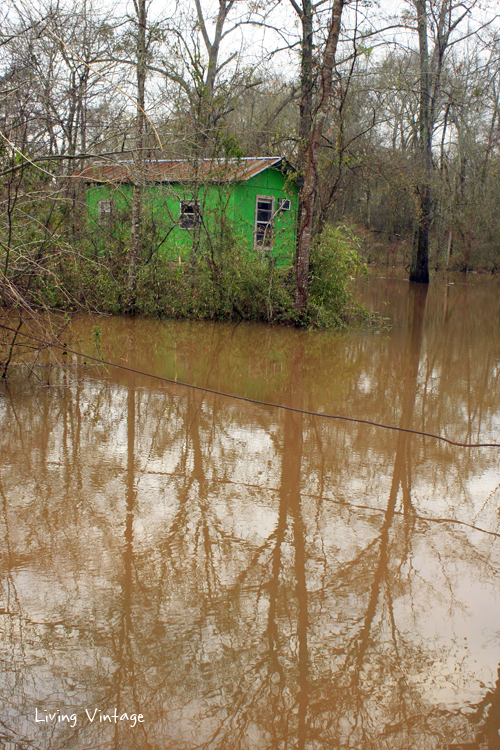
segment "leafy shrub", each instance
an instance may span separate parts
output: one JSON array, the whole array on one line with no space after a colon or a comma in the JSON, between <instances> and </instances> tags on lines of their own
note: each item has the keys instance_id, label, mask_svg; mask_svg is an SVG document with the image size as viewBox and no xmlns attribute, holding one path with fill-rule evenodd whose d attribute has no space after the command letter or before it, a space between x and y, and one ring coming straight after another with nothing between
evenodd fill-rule
<instances>
[{"instance_id":1,"label":"leafy shrub","mask_svg":"<svg viewBox=\"0 0 500 750\"><path fill-rule=\"evenodd\" d=\"M276 269L273 263L250 252L232 232L230 226L218 227L217 236L205 234L191 258L184 261L170 262L160 256L156 256L139 270L136 299L136 311L145 314L172 317L214 319L218 320L231 319L262 320L269 322L292 322L293 310L293 289L290 283L290 270Z\"/></svg>"},{"instance_id":2,"label":"leafy shrub","mask_svg":"<svg viewBox=\"0 0 500 750\"><path fill-rule=\"evenodd\" d=\"M307 315L311 326L344 327L351 316L364 316L364 311L354 300L351 287L351 279L360 273L367 274L367 269L361 258L360 243L352 229L342 224L334 228L327 226L313 246L310 261L310 282Z\"/></svg>"},{"instance_id":3,"label":"leafy shrub","mask_svg":"<svg viewBox=\"0 0 500 750\"><path fill-rule=\"evenodd\" d=\"M359 255L359 243L353 231L347 227L327 228L312 249L310 273L310 300L305 314L298 316L295 307L295 273L293 267L278 268L274 259L251 250L235 232L227 216L226 206L222 205L193 238L193 251L187 256L185 247L177 248L171 243L163 248L158 241L159 229L145 234L142 256L137 259L134 310L137 314L162 317L222 320L247 320L294 325L343 327L350 316L361 311L353 302L350 286L350 278L364 268ZM26 267L28 271L23 293L27 302L35 307L69 311L81 309L116 314L125 312L129 307L128 235L120 225L116 231L93 224L75 236L68 228L47 240L43 234L32 241L34 261L26 265L26 258L12 250L9 271L14 276Z\"/></svg>"}]
</instances>

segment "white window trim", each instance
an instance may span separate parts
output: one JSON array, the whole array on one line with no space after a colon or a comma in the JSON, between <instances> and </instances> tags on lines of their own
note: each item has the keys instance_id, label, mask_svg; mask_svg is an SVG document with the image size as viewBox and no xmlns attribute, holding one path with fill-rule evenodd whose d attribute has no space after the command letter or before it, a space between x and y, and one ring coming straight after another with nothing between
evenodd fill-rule
<instances>
[{"instance_id":1,"label":"white window trim","mask_svg":"<svg viewBox=\"0 0 500 750\"><path fill-rule=\"evenodd\" d=\"M263 249L268 249L272 248L273 244L274 229L275 207L275 197L266 195L257 195L255 203L254 224L254 244L256 248ZM270 242L267 244L262 244L257 241L257 227L258 223L263 223L257 221L258 211L258 201L261 200L271 201L272 209L272 213L270 225L271 225L271 233Z\"/></svg>"}]
</instances>

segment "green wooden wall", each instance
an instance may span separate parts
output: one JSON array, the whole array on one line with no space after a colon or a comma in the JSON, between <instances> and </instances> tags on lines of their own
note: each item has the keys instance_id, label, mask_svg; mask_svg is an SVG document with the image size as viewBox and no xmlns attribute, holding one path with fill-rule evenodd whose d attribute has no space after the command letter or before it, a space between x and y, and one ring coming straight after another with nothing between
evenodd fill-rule
<instances>
[{"instance_id":1,"label":"green wooden wall","mask_svg":"<svg viewBox=\"0 0 500 750\"><path fill-rule=\"evenodd\" d=\"M147 186L144 195L145 215L147 224L155 227L155 238L162 237L169 233L161 249L162 255L169 260L186 259L191 252L196 232L179 228L180 202L186 200L199 200L201 205L202 225L200 229L200 241L208 233L212 241L217 242L221 231L222 217L228 220L234 234L252 252L264 252L274 258L279 266L292 265L295 252L298 201L298 189L295 183L289 180L278 170L270 168L246 181L220 184L207 183L198 187L188 184L158 184ZM113 214L111 220L116 227L122 226L127 230L130 220L130 212L132 197L132 184L104 185L90 185L87 191L87 205L90 228L99 222L99 201L113 200ZM254 246L255 213L257 196L275 198L275 210L273 244L270 252ZM290 211L277 212L279 198L287 198L292 202Z\"/></svg>"}]
</instances>

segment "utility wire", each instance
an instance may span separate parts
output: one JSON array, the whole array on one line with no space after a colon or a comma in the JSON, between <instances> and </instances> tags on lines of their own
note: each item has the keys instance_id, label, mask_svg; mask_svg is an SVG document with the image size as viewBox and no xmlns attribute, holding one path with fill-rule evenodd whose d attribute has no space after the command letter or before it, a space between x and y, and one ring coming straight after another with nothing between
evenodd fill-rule
<instances>
[{"instance_id":1,"label":"utility wire","mask_svg":"<svg viewBox=\"0 0 500 750\"><path fill-rule=\"evenodd\" d=\"M126 371L134 374L152 378L167 383L215 395L261 406L284 410L310 416L368 425L384 429L427 437L444 442L452 446L468 448L483 448L487 447L500 448L500 443L468 443L458 442L433 433L381 423L364 419L335 414L329 414L302 409L296 407L273 403L238 395L222 392L217 390L180 381L140 370L124 365L112 362L74 350L61 343L46 341L30 334L19 331L4 325L0 324L0 329L28 338L42 345L46 348L56 348L83 358L85 360L91 360L96 363Z\"/></svg>"}]
</instances>

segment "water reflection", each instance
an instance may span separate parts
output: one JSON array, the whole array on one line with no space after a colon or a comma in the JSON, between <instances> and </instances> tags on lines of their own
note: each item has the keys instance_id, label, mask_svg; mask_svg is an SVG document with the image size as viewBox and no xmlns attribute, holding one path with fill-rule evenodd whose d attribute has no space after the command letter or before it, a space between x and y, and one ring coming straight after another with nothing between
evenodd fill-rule
<instances>
[{"instance_id":1,"label":"water reflection","mask_svg":"<svg viewBox=\"0 0 500 750\"><path fill-rule=\"evenodd\" d=\"M0 398L0 498L2 503L0 736L5 748L202 748L206 750L279 748L428 749L462 745L498 750L499 706L499 500L498 451L457 449L420 437L277 411L127 376L91 371L82 380L67 372L56 387L40 388L15 380ZM389 281L371 287L368 294L392 296L395 327L390 333L335 336L260 329L110 321L103 337L109 355L179 379L306 408L341 411L406 427L489 440L498 435L498 338L491 308L475 309L481 290L438 289L429 293ZM58 710L78 721L35 721Z\"/></svg>"},{"instance_id":2,"label":"water reflection","mask_svg":"<svg viewBox=\"0 0 500 750\"><path fill-rule=\"evenodd\" d=\"M498 750L500 747L500 678L500 666L498 672L498 677L493 690L488 691L484 697L474 708L476 709L471 718L474 723L478 723L480 726L479 738L483 740L488 750Z\"/></svg>"}]
</instances>

